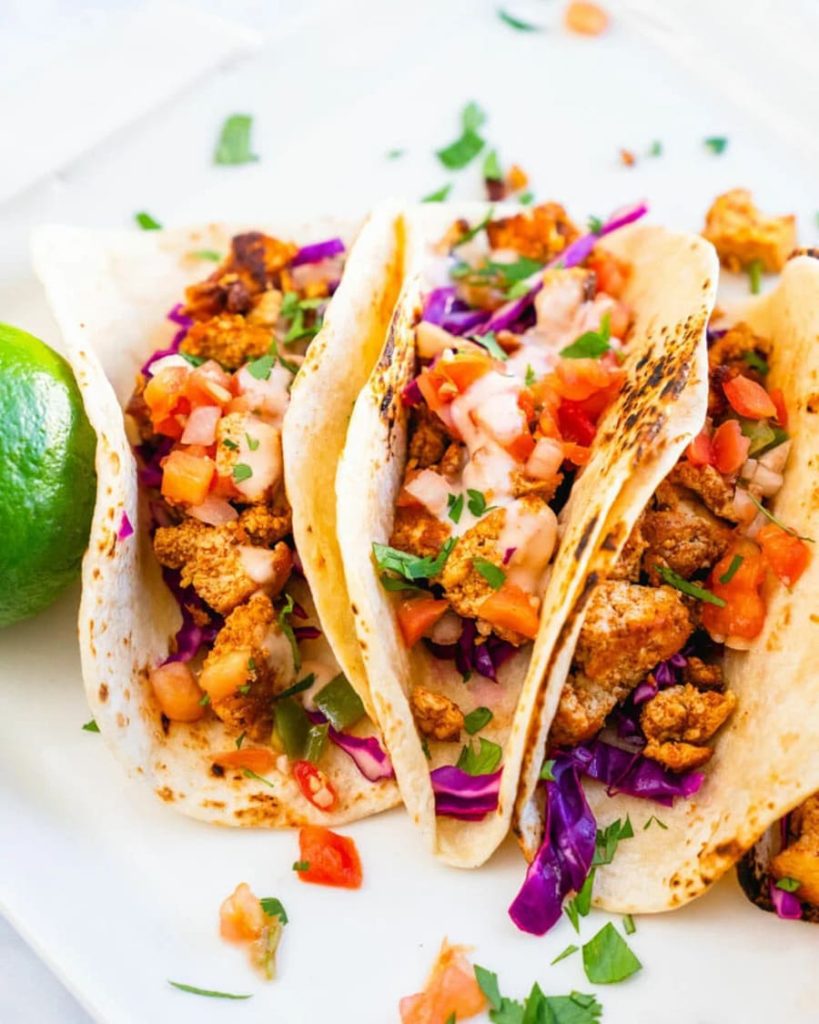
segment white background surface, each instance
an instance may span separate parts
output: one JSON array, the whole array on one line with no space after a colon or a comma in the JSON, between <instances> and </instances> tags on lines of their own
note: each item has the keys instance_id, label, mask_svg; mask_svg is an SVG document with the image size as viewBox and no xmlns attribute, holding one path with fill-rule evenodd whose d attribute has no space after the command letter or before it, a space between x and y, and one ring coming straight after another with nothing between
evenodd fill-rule
<instances>
[{"instance_id":1,"label":"white background surface","mask_svg":"<svg viewBox=\"0 0 819 1024\"><path fill-rule=\"evenodd\" d=\"M204 74L136 120L110 79L100 80L92 118L111 132L67 164L53 145L33 182L0 208L0 318L58 341L27 263L26 242L30 226L47 220L118 227L144 208L166 224L230 217L274 220L277 211L359 213L387 194L417 198L453 180L455 197L479 197L479 166L452 175L437 163L432 151L457 136L459 109L475 98L490 115L484 134L504 160L524 165L538 197L564 200L578 218L647 195L657 220L697 230L712 195L735 184L749 185L768 209L799 213L804 243L817 243L815 158L806 139L816 123L817 73L804 59L806 41L817 39L815 6L792 3L786 17L771 3L626 3L611 33L599 41L567 37L555 23L556 2L507 5L516 12L541 11L553 27L540 35L518 34L497 21L493 4L467 0L288 4L216 1L198 6L267 30L261 50ZM81 693L74 627L77 593L72 590L46 614L0 636L0 899L14 923L102 1022L189 1021L383 1022L397 1019L397 998L418 989L442 937L475 944L475 960L499 972L504 993L521 998L537 979L546 992L590 991L576 955L553 968L547 963L576 936L563 924L543 941L519 935L504 915L524 869L511 842L478 874L428 864L400 811L350 828L362 853L367 884L361 893L340 893L300 884L289 869L297 850L295 835L223 832L180 819L120 773L99 737L80 731L88 716ZM598 991L606 1024L816 1021L819 930L780 922L746 904L730 878L707 897L671 917L640 920L632 944L646 968L631 982ZM107 13L79 14L76 3L22 3L0 11L0 104L24 110L32 80L59 92L61 82L48 74L86 32L86 17L104 37ZM291 917L281 950L279 982L262 987L237 953L216 938L217 905L239 880L283 900ZM9 929L0 929L0 1021L87 1024L89 1017ZM253 113L256 166L215 169L210 160L220 123L233 112ZM256 995L248 1003L217 1003L171 991L166 978ZM664 155L626 170L616 159L622 145L642 155L655 138L664 141ZM728 152L715 158L701 144L709 134L730 137ZM18 135L4 137L3 163L28 144ZM49 133L48 111L39 106L32 133ZM585 942L606 919L597 913L582 927ZM179 41L179 68L197 66ZM390 162L384 154L400 146L407 156ZM142 6L112 4L115 15Z\"/></svg>"}]
</instances>

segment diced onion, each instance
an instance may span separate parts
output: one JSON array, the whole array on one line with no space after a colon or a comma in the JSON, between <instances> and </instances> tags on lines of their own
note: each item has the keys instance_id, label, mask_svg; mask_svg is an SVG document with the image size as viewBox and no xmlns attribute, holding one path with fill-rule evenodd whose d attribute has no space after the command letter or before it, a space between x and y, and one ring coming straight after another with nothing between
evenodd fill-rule
<instances>
[{"instance_id":1,"label":"diced onion","mask_svg":"<svg viewBox=\"0 0 819 1024\"><path fill-rule=\"evenodd\" d=\"M546 480L552 479L558 471L564 459L562 444L552 438L542 437L536 443L535 447L525 465L525 471L527 475L535 479Z\"/></svg>"},{"instance_id":2,"label":"diced onion","mask_svg":"<svg viewBox=\"0 0 819 1024\"><path fill-rule=\"evenodd\" d=\"M221 416L222 412L218 406L200 406L190 413L181 438L181 443L209 446L215 442L216 432L216 425Z\"/></svg>"},{"instance_id":3,"label":"diced onion","mask_svg":"<svg viewBox=\"0 0 819 1024\"><path fill-rule=\"evenodd\" d=\"M734 512L738 520L743 523L750 523L758 513L758 509L751 498L747 490L743 488L737 487L734 494L733 501L733 506Z\"/></svg>"},{"instance_id":4,"label":"diced onion","mask_svg":"<svg viewBox=\"0 0 819 1024\"><path fill-rule=\"evenodd\" d=\"M405 485L405 490L409 493L435 516L442 518L446 515L448 506L449 485L443 476L430 469L423 469Z\"/></svg>"},{"instance_id":5,"label":"diced onion","mask_svg":"<svg viewBox=\"0 0 819 1024\"><path fill-rule=\"evenodd\" d=\"M775 473L781 474L784 470L789 456L792 442L787 440L766 452L758 458L759 463L767 469Z\"/></svg>"},{"instance_id":6,"label":"diced onion","mask_svg":"<svg viewBox=\"0 0 819 1024\"><path fill-rule=\"evenodd\" d=\"M212 495L208 495L203 502L196 506L191 506L188 510L192 516L209 525L219 526L237 519L238 514L235 508L225 499Z\"/></svg>"},{"instance_id":7,"label":"diced onion","mask_svg":"<svg viewBox=\"0 0 819 1024\"><path fill-rule=\"evenodd\" d=\"M760 462L755 471L752 481L754 488L759 490L762 496L770 498L777 494L785 481L781 473L773 472Z\"/></svg>"}]
</instances>

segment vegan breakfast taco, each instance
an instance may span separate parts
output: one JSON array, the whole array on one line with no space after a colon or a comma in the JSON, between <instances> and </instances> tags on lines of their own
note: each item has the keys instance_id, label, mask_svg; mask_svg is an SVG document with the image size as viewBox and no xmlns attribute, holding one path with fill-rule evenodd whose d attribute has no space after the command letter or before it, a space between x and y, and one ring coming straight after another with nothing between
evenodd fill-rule
<instances>
[{"instance_id":1,"label":"vegan breakfast taco","mask_svg":"<svg viewBox=\"0 0 819 1024\"><path fill-rule=\"evenodd\" d=\"M635 465L647 458L659 423L678 415L686 384L695 374L716 287L717 265L713 247L698 237L632 224L647 211L641 204L579 229L556 202L525 211L508 207L424 208L408 213L405 283L381 358L356 403L337 479L337 520L346 578L375 707L406 806L436 855L457 866L477 866L494 851L509 827L529 723L539 710L541 680L614 502Z\"/></svg>"},{"instance_id":2,"label":"vegan breakfast taco","mask_svg":"<svg viewBox=\"0 0 819 1024\"><path fill-rule=\"evenodd\" d=\"M392 769L367 712L370 702L361 660L344 616L350 616L334 532L332 484L352 402L376 359L400 283L399 217L383 208L362 227L322 223L284 233L209 228L110 235L58 227L41 229L34 239L35 264L48 292L97 437L98 496L84 574L79 629L86 694L102 733L130 770L144 776L161 798L184 813L218 824L278 826L343 822L393 806L398 800Z\"/></svg>"},{"instance_id":3,"label":"vegan breakfast taco","mask_svg":"<svg viewBox=\"0 0 819 1024\"><path fill-rule=\"evenodd\" d=\"M788 262L776 287L703 339L695 360L704 369L684 384L679 404L690 412L659 423L651 455L626 478L607 520L600 544L586 568L582 598L575 606L550 661L540 711L530 730L516 813L516 829L531 866L509 913L521 929L541 934L560 917L564 895L578 893L572 905L586 911L591 902L617 912L654 912L679 906L700 894L741 857L769 826L796 806L772 861L764 867L768 903L786 900L781 878L789 878L795 903L816 899L815 796L819 781L819 747L815 711L819 704L815 656L819 640L819 560L816 556L819 382L819 261L799 254Z\"/></svg>"}]
</instances>

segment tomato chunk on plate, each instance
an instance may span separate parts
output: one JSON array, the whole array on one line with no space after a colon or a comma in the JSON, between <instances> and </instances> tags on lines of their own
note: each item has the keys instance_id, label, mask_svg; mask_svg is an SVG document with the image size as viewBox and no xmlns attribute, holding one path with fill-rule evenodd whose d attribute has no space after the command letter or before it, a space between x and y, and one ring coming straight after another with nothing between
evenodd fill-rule
<instances>
[{"instance_id":1,"label":"tomato chunk on plate","mask_svg":"<svg viewBox=\"0 0 819 1024\"><path fill-rule=\"evenodd\" d=\"M338 834L322 826L303 826L299 834L300 862L296 868L299 878L307 882L335 887L354 889L360 888L362 883L362 868L356 845L352 839Z\"/></svg>"}]
</instances>

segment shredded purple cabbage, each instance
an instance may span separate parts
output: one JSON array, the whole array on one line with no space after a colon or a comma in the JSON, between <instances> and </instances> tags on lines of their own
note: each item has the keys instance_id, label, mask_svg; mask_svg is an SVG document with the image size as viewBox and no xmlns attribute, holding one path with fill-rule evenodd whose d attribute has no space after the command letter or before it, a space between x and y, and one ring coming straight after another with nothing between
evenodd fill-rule
<instances>
[{"instance_id":1,"label":"shredded purple cabbage","mask_svg":"<svg viewBox=\"0 0 819 1024\"><path fill-rule=\"evenodd\" d=\"M478 635L475 621L471 619L463 619L461 634L457 642L450 644L439 644L425 637L424 642L434 657L440 660L454 660L458 671L467 679L474 671L497 683L497 673L502 666L514 653L516 649L513 645L492 634L482 642L478 642Z\"/></svg>"},{"instance_id":2,"label":"shredded purple cabbage","mask_svg":"<svg viewBox=\"0 0 819 1024\"><path fill-rule=\"evenodd\" d=\"M134 534L134 528L126 511L123 510L117 536L117 541L123 541Z\"/></svg>"},{"instance_id":3,"label":"shredded purple cabbage","mask_svg":"<svg viewBox=\"0 0 819 1024\"><path fill-rule=\"evenodd\" d=\"M150 444L146 443L138 445L135 450L141 464L138 470L138 481L145 487L161 488L162 472L161 462L170 452L174 444L173 438L167 437L162 437Z\"/></svg>"},{"instance_id":4,"label":"shredded purple cabbage","mask_svg":"<svg viewBox=\"0 0 819 1024\"><path fill-rule=\"evenodd\" d=\"M581 889L588 875L595 852L596 822L585 798L576 765L567 757L557 758L553 769L554 781L546 782L545 839L527 871L523 885L509 908L509 915L520 930L542 936L560 919L564 897L571 891Z\"/></svg>"},{"instance_id":5,"label":"shredded purple cabbage","mask_svg":"<svg viewBox=\"0 0 819 1024\"><path fill-rule=\"evenodd\" d=\"M645 746L646 740L639 719L639 710L631 699L613 711L609 720L611 724L615 726L619 738L638 748Z\"/></svg>"},{"instance_id":6,"label":"shredded purple cabbage","mask_svg":"<svg viewBox=\"0 0 819 1024\"><path fill-rule=\"evenodd\" d=\"M503 558L503 565L507 565L511 559L517 549L516 547L510 547L505 550Z\"/></svg>"},{"instance_id":7,"label":"shredded purple cabbage","mask_svg":"<svg viewBox=\"0 0 819 1024\"><path fill-rule=\"evenodd\" d=\"M402 400L405 405L409 407L414 407L420 405L424 400L417 382L417 378L413 378L402 390Z\"/></svg>"},{"instance_id":8,"label":"shredded purple cabbage","mask_svg":"<svg viewBox=\"0 0 819 1024\"><path fill-rule=\"evenodd\" d=\"M641 202L614 212L598 232L588 233L575 241L547 265L551 267L559 267L569 268L579 265L589 256L598 239L643 217L649 211L646 202ZM496 332L510 328L526 311L543 285L543 275L541 270L526 280L531 286L528 292L519 298L508 302L495 311L488 321L476 329L476 333Z\"/></svg>"},{"instance_id":9,"label":"shredded purple cabbage","mask_svg":"<svg viewBox=\"0 0 819 1024\"><path fill-rule=\"evenodd\" d=\"M488 320L491 314L487 310L471 309L467 303L457 297L456 289L450 286L433 289L426 297L422 316L422 320L439 326L451 333L460 336L475 330Z\"/></svg>"},{"instance_id":10,"label":"shredded purple cabbage","mask_svg":"<svg viewBox=\"0 0 819 1024\"><path fill-rule=\"evenodd\" d=\"M316 263L328 258L345 253L345 243L337 237L320 242L301 247L291 262L291 267L296 267L306 264Z\"/></svg>"},{"instance_id":11,"label":"shredded purple cabbage","mask_svg":"<svg viewBox=\"0 0 819 1024\"><path fill-rule=\"evenodd\" d=\"M394 778L394 771L389 757L376 737L359 737L345 734L336 730L333 726L329 725L328 738L352 759L363 776L371 782ZM329 721L321 711L307 711L308 716L313 723L323 724Z\"/></svg>"},{"instance_id":12,"label":"shredded purple cabbage","mask_svg":"<svg viewBox=\"0 0 819 1024\"><path fill-rule=\"evenodd\" d=\"M193 320L182 313L183 304L179 303L172 308L165 318L178 325L180 329L175 334L170 344L167 348L155 351L142 366L140 370L141 374L146 377L153 377L152 368L153 364L166 356L178 353L181 344L193 322Z\"/></svg>"},{"instance_id":13,"label":"shredded purple cabbage","mask_svg":"<svg viewBox=\"0 0 819 1024\"><path fill-rule=\"evenodd\" d=\"M802 903L794 893L778 888L773 879L770 884L770 896L775 912L779 918L790 920L798 920L802 918L803 914Z\"/></svg>"},{"instance_id":14,"label":"shredded purple cabbage","mask_svg":"<svg viewBox=\"0 0 819 1024\"><path fill-rule=\"evenodd\" d=\"M164 581L173 594L179 606L183 621L175 637L176 651L168 656L163 664L179 661L186 662L193 658L204 644L212 644L221 625L221 621L202 627L195 622L191 608L206 610L205 604L191 587L183 587L180 582L180 572L163 567L162 573Z\"/></svg>"},{"instance_id":15,"label":"shredded purple cabbage","mask_svg":"<svg viewBox=\"0 0 819 1024\"><path fill-rule=\"evenodd\" d=\"M299 602L294 602L292 612L293 617L303 620L307 619L309 617L308 614Z\"/></svg>"},{"instance_id":16,"label":"shredded purple cabbage","mask_svg":"<svg viewBox=\"0 0 819 1024\"><path fill-rule=\"evenodd\" d=\"M491 774L471 775L454 766L443 766L430 772L430 778L435 796L436 814L476 822L497 809L502 768Z\"/></svg>"},{"instance_id":17,"label":"shredded purple cabbage","mask_svg":"<svg viewBox=\"0 0 819 1024\"><path fill-rule=\"evenodd\" d=\"M565 754L577 767L580 772L605 784L609 796L621 792L640 798L650 799L665 806L672 806L676 797L690 797L699 790L704 780L704 773L694 772L675 774L665 770L657 763L645 757L640 753L628 751L596 738L588 743L573 748Z\"/></svg>"},{"instance_id":18,"label":"shredded purple cabbage","mask_svg":"<svg viewBox=\"0 0 819 1024\"><path fill-rule=\"evenodd\" d=\"M322 635L322 631L317 626L302 626L298 627L294 627L293 631L294 635L297 640L305 640L316 639Z\"/></svg>"},{"instance_id":19,"label":"shredded purple cabbage","mask_svg":"<svg viewBox=\"0 0 819 1024\"><path fill-rule=\"evenodd\" d=\"M727 332L727 328L720 328L722 329L712 328L709 323L706 330L707 342L708 346L712 344L717 340L725 336Z\"/></svg>"}]
</instances>

